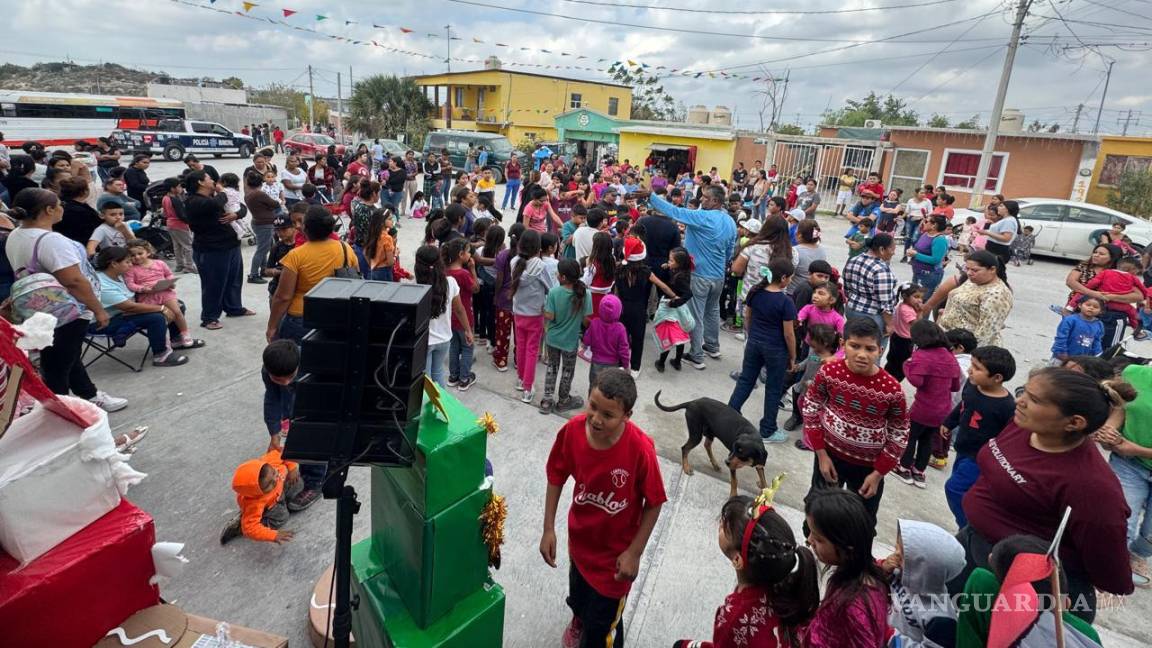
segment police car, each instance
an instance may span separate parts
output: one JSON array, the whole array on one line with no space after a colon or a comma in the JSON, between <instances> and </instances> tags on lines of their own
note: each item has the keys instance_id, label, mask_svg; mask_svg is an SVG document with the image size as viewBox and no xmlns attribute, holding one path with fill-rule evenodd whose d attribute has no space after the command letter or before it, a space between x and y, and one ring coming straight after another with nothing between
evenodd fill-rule
<instances>
[{"instance_id":1,"label":"police car","mask_svg":"<svg viewBox=\"0 0 1152 648\"><path fill-rule=\"evenodd\" d=\"M243 158L251 157L255 149L255 143L251 137L233 132L217 123L179 119L164 119L147 128L113 131L112 138L116 143L135 153L160 154L168 161L181 161L186 154L211 154L218 158L226 154L236 154Z\"/></svg>"}]
</instances>

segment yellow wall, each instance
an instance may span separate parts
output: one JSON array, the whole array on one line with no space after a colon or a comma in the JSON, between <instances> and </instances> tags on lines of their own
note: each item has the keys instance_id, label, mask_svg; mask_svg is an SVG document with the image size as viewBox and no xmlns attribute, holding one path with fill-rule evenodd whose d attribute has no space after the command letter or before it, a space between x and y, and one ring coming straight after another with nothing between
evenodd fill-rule
<instances>
[{"instance_id":1,"label":"yellow wall","mask_svg":"<svg viewBox=\"0 0 1152 648\"><path fill-rule=\"evenodd\" d=\"M636 133L620 132L619 155L620 160L629 159L633 165L641 165L648 155L652 144L661 144L697 147L695 170L707 171L714 166L724 173L728 173L733 165L736 140L721 140L686 137L677 137L644 133Z\"/></svg>"},{"instance_id":2,"label":"yellow wall","mask_svg":"<svg viewBox=\"0 0 1152 648\"><path fill-rule=\"evenodd\" d=\"M1098 184L1107 155L1118 155L1148 157L1152 157L1152 138L1102 136L1099 150L1090 188L1087 195L1088 202L1101 205L1107 205L1107 200L1112 191L1112 187L1102 187Z\"/></svg>"},{"instance_id":3,"label":"yellow wall","mask_svg":"<svg viewBox=\"0 0 1152 648\"><path fill-rule=\"evenodd\" d=\"M492 70L462 74L423 76L415 79L417 84L423 86L449 86L447 98L441 90L440 103L451 99L454 103L453 128L490 131L495 129L461 118L460 108L455 106L455 86L464 88L463 107L482 118L511 124L499 131L515 144L532 132L537 140L555 140L558 136L554 126L554 117L571 109L570 98L573 93L582 95L581 106L607 114L609 98L618 98L618 116L627 120L631 110L631 88L552 78ZM479 88L484 88L484 102L478 114ZM434 126L439 127L442 120L435 120Z\"/></svg>"}]
</instances>

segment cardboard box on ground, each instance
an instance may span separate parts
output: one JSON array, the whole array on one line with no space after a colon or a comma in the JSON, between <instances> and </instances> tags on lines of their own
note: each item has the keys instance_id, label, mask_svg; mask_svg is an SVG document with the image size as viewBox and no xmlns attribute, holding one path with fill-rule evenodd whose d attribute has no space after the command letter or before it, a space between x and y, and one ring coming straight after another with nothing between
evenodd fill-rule
<instances>
[{"instance_id":1,"label":"cardboard box on ground","mask_svg":"<svg viewBox=\"0 0 1152 648\"><path fill-rule=\"evenodd\" d=\"M154 605L137 612L111 631L94 648L123 648L127 646L134 648L215 648L219 621L186 613L178 607L171 605ZM228 636L234 643L230 648L287 648L288 640L284 637L239 626L228 625Z\"/></svg>"}]
</instances>

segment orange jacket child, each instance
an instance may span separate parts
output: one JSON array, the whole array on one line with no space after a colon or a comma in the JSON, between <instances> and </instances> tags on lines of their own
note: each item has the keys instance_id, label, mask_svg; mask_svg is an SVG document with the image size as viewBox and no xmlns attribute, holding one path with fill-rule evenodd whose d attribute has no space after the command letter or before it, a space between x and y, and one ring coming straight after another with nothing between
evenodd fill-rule
<instances>
[{"instance_id":1,"label":"orange jacket child","mask_svg":"<svg viewBox=\"0 0 1152 648\"><path fill-rule=\"evenodd\" d=\"M289 515L285 502L301 490L302 484L296 462L283 462L280 449L273 449L258 459L246 461L237 468L232 479L232 487L237 495L237 503L240 509L239 515L231 521L221 537L222 544L241 534L256 541L281 542L291 539L292 531L276 531L285 524Z\"/></svg>"}]
</instances>

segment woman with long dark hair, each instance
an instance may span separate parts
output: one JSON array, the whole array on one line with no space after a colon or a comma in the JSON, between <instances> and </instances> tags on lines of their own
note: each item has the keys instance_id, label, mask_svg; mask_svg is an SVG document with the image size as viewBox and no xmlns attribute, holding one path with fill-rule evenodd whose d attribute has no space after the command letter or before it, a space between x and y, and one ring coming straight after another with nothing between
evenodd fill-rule
<instances>
[{"instance_id":1,"label":"woman with long dark hair","mask_svg":"<svg viewBox=\"0 0 1152 648\"><path fill-rule=\"evenodd\" d=\"M949 294L947 303L937 322L945 330L960 328L972 331L981 346L1001 346L1001 333L1008 315L1011 311L1014 303L1013 293L1007 281L1003 265L996 255L985 250L971 253L965 258L965 272L968 279Z\"/></svg>"},{"instance_id":2,"label":"woman with long dark hair","mask_svg":"<svg viewBox=\"0 0 1152 648\"><path fill-rule=\"evenodd\" d=\"M1011 258L1011 246L1022 230L1018 217L1019 209L1019 202L1012 200L1005 200L997 207L995 219L983 232L987 238L985 250L993 254L1000 259L1001 263L1006 265Z\"/></svg>"},{"instance_id":3,"label":"woman with long dark hair","mask_svg":"<svg viewBox=\"0 0 1152 648\"><path fill-rule=\"evenodd\" d=\"M252 316L256 313L244 307L242 299L243 269L239 238L230 224L237 219L237 214L225 212L226 196L216 193L216 182L204 171L193 171L185 175L184 185L187 194L184 218L193 233L193 257L199 272L201 287L201 326L212 331L223 328L220 318L222 314L232 317Z\"/></svg>"}]
</instances>

